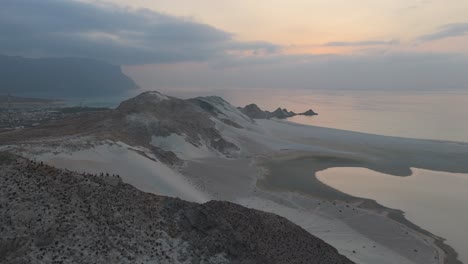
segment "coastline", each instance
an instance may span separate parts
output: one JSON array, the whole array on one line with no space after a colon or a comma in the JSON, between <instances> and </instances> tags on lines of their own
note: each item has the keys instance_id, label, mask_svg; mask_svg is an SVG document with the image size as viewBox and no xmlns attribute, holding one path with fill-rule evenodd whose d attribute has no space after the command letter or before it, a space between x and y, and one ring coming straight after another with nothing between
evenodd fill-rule
<instances>
[{"instance_id":1,"label":"coastline","mask_svg":"<svg viewBox=\"0 0 468 264\"><path fill-rule=\"evenodd\" d=\"M433 246L439 250L438 254L442 256L443 261L437 263L452 264L463 264L458 258L458 253L449 245L445 243L445 239L435 235L407 219L403 211L396 209L388 208L378 203L374 200L352 196L336 189L323 183L316 178L316 173L327 168L340 167L365 167L365 164L358 161L344 158L330 157L312 153L291 151L289 150L271 157L257 159L258 166L265 168L266 172L263 179L259 180L257 185L260 189L271 192L291 192L316 198L343 204L355 204L358 208L370 211L385 217L400 224L417 233L425 240L430 239ZM278 182L284 175L288 175L288 181L291 185L284 188L284 182ZM367 231L355 225L349 225L365 235Z\"/></svg>"}]
</instances>

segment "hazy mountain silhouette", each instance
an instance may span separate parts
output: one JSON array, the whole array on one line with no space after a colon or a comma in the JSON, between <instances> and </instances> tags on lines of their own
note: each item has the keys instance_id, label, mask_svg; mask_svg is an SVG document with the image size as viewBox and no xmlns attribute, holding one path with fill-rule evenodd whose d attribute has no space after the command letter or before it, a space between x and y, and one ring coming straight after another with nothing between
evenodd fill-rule
<instances>
[{"instance_id":1,"label":"hazy mountain silhouette","mask_svg":"<svg viewBox=\"0 0 468 264\"><path fill-rule=\"evenodd\" d=\"M14 56L6 56L0 55L0 93L11 93L23 95L31 95L50 96L55 98L62 97L114 95L122 93L126 91L135 89L138 87L134 81L124 74L119 66L110 64L100 61L90 59L78 58L47 58L33 59Z\"/></svg>"}]
</instances>

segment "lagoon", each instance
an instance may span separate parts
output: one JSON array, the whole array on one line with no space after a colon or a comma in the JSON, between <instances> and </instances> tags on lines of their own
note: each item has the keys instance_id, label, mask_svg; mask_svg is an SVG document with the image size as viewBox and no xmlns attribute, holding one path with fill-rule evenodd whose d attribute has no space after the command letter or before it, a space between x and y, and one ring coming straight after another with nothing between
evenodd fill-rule
<instances>
[{"instance_id":1,"label":"lagoon","mask_svg":"<svg viewBox=\"0 0 468 264\"><path fill-rule=\"evenodd\" d=\"M384 206L404 211L408 220L440 237L447 239L446 243L453 247L458 253L461 261L468 264L468 246L466 242L468 235L468 174L452 173L434 171L412 168L413 174L408 177L399 177L377 172L364 168L345 168L331 168L317 173L317 177L320 181L333 188L351 195L375 200Z\"/></svg>"}]
</instances>

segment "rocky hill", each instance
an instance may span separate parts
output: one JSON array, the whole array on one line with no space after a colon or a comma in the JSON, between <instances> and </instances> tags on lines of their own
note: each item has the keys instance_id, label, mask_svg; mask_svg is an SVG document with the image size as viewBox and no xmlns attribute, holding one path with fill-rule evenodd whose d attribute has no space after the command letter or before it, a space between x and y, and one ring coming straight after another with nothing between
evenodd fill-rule
<instances>
[{"instance_id":1,"label":"rocky hill","mask_svg":"<svg viewBox=\"0 0 468 264\"><path fill-rule=\"evenodd\" d=\"M196 103L192 100L184 100L164 95L155 91L143 93L120 104L113 114L112 121L117 126L124 126L124 134L116 136L133 145L134 142L128 142L137 139L143 142L135 142L143 146L149 146L153 137L166 137L175 134L182 136L184 140L193 145L199 147L205 144L214 150L224 154L228 154L232 151L238 150L237 146L225 140L216 128L216 124L212 119L213 115L222 122L226 122L227 118L223 118L221 111L216 108L209 100L205 100L203 104ZM229 124L233 126L242 127L240 125L229 119Z\"/></svg>"},{"instance_id":2,"label":"rocky hill","mask_svg":"<svg viewBox=\"0 0 468 264\"><path fill-rule=\"evenodd\" d=\"M203 204L192 203L142 192L131 186L123 183L117 175L100 175L82 174L61 170L6 153L0 152L0 263L279 263L337 264L353 262L338 254L335 249L284 218L271 214L245 208L231 203L213 201Z\"/></svg>"},{"instance_id":3,"label":"rocky hill","mask_svg":"<svg viewBox=\"0 0 468 264\"><path fill-rule=\"evenodd\" d=\"M218 130L220 125L227 126L238 129L253 123L251 119L243 114L237 109L219 97L202 97L184 100L164 95L155 91L143 93L135 97L122 102L116 109L105 111L83 113L77 116L54 122L47 123L37 127L1 134L0 143L9 144L46 138L62 138L68 136L91 136L97 141L111 140L115 142L120 141L133 146L140 146L150 149L159 160L170 163L177 163L178 159L172 151L173 141L163 145L161 141L170 140L171 136L178 139L180 144L190 145L199 148L206 148L214 152L227 156L235 154L239 147L225 139Z\"/></svg>"},{"instance_id":4,"label":"rocky hill","mask_svg":"<svg viewBox=\"0 0 468 264\"><path fill-rule=\"evenodd\" d=\"M318 114L311 109L308 110L302 113L297 114L297 113L290 111L289 111L285 108L278 108L274 111L273 112L265 111L261 109L255 104L250 104L243 107L239 107L238 109L243 113L249 117L253 119L265 119L274 118L283 119L291 117L298 115L313 116Z\"/></svg>"}]
</instances>

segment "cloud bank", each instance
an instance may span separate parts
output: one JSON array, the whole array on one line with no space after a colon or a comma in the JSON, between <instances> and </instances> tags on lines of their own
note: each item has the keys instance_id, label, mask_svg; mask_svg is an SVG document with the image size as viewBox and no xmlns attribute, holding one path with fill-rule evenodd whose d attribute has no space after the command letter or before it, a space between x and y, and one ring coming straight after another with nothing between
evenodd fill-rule
<instances>
[{"instance_id":1,"label":"cloud bank","mask_svg":"<svg viewBox=\"0 0 468 264\"><path fill-rule=\"evenodd\" d=\"M66 56L94 58L120 64L173 63L185 61L204 61L231 51L235 52L266 53L276 52L280 47L266 42L234 42L232 34L208 25L196 22L190 19L177 17L144 9L135 10L107 4L94 4L68 0L3 0L0 9L0 53L6 54L41 57L48 56Z\"/></svg>"}]
</instances>

